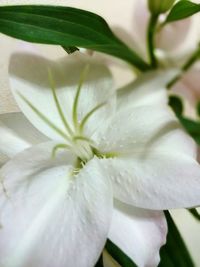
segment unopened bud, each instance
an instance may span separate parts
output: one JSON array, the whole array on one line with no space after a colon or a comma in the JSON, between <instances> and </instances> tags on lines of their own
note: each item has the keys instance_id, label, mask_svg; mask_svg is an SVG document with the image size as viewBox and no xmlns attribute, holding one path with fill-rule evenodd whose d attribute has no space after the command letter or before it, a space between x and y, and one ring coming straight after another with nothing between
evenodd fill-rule
<instances>
[{"instance_id":1,"label":"unopened bud","mask_svg":"<svg viewBox=\"0 0 200 267\"><path fill-rule=\"evenodd\" d=\"M148 5L149 9L152 14L156 14L156 15L167 12L172 6L174 4L175 0L148 0Z\"/></svg>"}]
</instances>

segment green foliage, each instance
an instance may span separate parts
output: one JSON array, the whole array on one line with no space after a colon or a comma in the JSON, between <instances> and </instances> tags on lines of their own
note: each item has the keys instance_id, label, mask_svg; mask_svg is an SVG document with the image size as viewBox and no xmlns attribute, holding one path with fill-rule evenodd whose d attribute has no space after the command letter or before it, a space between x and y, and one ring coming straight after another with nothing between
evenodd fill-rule
<instances>
[{"instance_id":1,"label":"green foliage","mask_svg":"<svg viewBox=\"0 0 200 267\"><path fill-rule=\"evenodd\" d=\"M38 43L60 45L66 47L81 47L105 53L119 58L131 64L140 70L145 71L150 68L139 56L115 36L104 19L96 14L86 11L70 7L27 5L23 5L19 6L0 6L0 32L16 38L31 42Z\"/></svg>"},{"instance_id":2,"label":"green foliage","mask_svg":"<svg viewBox=\"0 0 200 267\"><path fill-rule=\"evenodd\" d=\"M161 260L161 261L158 267L194 267L194 263L193 263L188 251L174 222L168 210L165 214L167 220L168 228L168 232L166 245L162 247L160 252Z\"/></svg>"},{"instance_id":3,"label":"green foliage","mask_svg":"<svg viewBox=\"0 0 200 267\"><path fill-rule=\"evenodd\" d=\"M181 123L187 132L191 135L198 145L200 145L200 122L197 122L187 118L181 117L179 117L179 119Z\"/></svg>"},{"instance_id":4,"label":"green foliage","mask_svg":"<svg viewBox=\"0 0 200 267\"><path fill-rule=\"evenodd\" d=\"M174 21L181 20L193 15L198 12L200 11L200 4L197 4L187 0L182 0L178 2L177 2L171 10L168 16L167 15L166 23L172 22Z\"/></svg>"},{"instance_id":5,"label":"green foliage","mask_svg":"<svg viewBox=\"0 0 200 267\"><path fill-rule=\"evenodd\" d=\"M192 209L188 209L188 210L194 217L196 219L199 221L200 221L200 215L198 211L196 210L198 209L193 208Z\"/></svg>"},{"instance_id":6,"label":"green foliage","mask_svg":"<svg viewBox=\"0 0 200 267\"><path fill-rule=\"evenodd\" d=\"M198 102L196 108L197 115L200 117L200 102Z\"/></svg>"},{"instance_id":7,"label":"green foliage","mask_svg":"<svg viewBox=\"0 0 200 267\"><path fill-rule=\"evenodd\" d=\"M198 145L200 145L200 123L199 121L195 121L191 119L187 118L182 115L183 110L183 106L180 98L175 96L170 96L169 100L169 104L175 113L179 120L182 125L191 137L195 140Z\"/></svg>"},{"instance_id":8,"label":"green foliage","mask_svg":"<svg viewBox=\"0 0 200 267\"><path fill-rule=\"evenodd\" d=\"M105 247L108 252L113 258L117 262L122 266L125 267L137 267L137 266L128 256L113 243L108 239Z\"/></svg>"},{"instance_id":9,"label":"green foliage","mask_svg":"<svg viewBox=\"0 0 200 267\"><path fill-rule=\"evenodd\" d=\"M69 54L71 54L77 51L79 51L79 49L77 47L73 46L62 46L65 51Z\"/></svg>"},{"instance_id":10,"label":"green foliage","mask_svg":"<svg viewBox=\"0 0 200 267\"><path fill-rule=\"evenodd\" d=\"M101 253L101 256L100 256L98 261L95 266L96 267L104 267L103 262L103 257Z\"/></svg>"},{"instance_id":11,"label":"green foliage","mask_svg":"<svg viewBox=\"0 0 200 267\"><path fill-rule=\"evenodd\" d=\"M169 102L168 104L170 105L177 116L181 115L183 112L183 104L180 98L181 97L175 96L170 96L169 98Z\"/></svg>"}]
</instances>

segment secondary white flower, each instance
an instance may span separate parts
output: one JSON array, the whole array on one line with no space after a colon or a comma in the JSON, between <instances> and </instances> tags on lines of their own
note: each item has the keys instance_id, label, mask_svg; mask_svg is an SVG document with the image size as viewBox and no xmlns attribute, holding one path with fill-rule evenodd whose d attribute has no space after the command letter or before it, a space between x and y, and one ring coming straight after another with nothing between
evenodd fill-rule
<instances>
[{"instance_id":1,"label":"secondary white flower","mask_svg":"<svg viewBox=\"0 0 200 267\"><path fill-rule=\"evenodd\" d=\"M181 67L191 56L197 48L200 41L200 32L199 28L200 20L199 12L198 14L176 22L170 23L157 32L155 37L156 53L162 67ZM150 13L148 9L148 0L142 0L140 1L134 1L134 7L132 8L133 18L131 23L129 23L129 27L116 31L129 45L138 51L148 60L147 49L146 47L148 22L150 17ZM172 88L172 94L180 95L184 102L184 114L193 118L197 118L196 109L196 105L200 98L200 77L199 73L200 69L200 65L198 63L186 73L183 73L181 79ZM166 14L160 16L160 20L164 21ZM156 2L160 3L164 4L162 0ZM200 1L197 0L192 2L200 3Z\"/></svg>"},{"instance_id":2,"label":"secondary white flower","mask_svg":"<svg viewBox=\"0 0 200 267\"><path fill-rule=\"evenodd\" d=\"M6 267L53 267L57 266L62 267L94 267L108 237L140 266L156 266L159 261L159 248L165 242L166 224L163 213L157 210L198 205L200 201L200 168L195 159L195 147L192 140L183 132L173 114L166 105L167 99L163 86L169 78L169 73L152 79L151 74L118 92L117 98L112 86L110 74L105 67L84 56L74 55L53 63L42 57L22 53L14 55L11 60L10 71L12 89L21 110L33 125L51 140L31 147L13 157L1 170L1 176L3 183L0 205L1 214L0 247L0 265ZM50 90L47 67L51 69L56 86ZM78 78L87 64L91 67L79 83L77 90ZM6 119L0 129L1 133L5 127L11 128ZM11 135L15 136L17 131L16 126ZM17 133L18 137L24 133ZM7 149L3 148L5 154Z\"/></svg>"},{"instance_id":3,"label":"secondary white flower","mask_svg":"<svg viewBox=\"0 0 200 267\"><path fill-rule=\"evenodd\" d=\"M157 32L156 39L156 46L160 51L159 55L162 55L165 64L177 66L177 63L183 62L193 51L197 46L200 40L200 35L199 26L200 20L199 13L193 16L176 22L170 23L161 29L163 30ZM132 28L127 29L131 35L133 40L129 42L133 47L134 41L141 51L142 51L143 55L146 55L146 37L147 33L148 21L150 16L150 12L148 10L148 0L142 0L140 1L135 1L134 3ZM162 15L160 19L164 20L166 15ZM196 2L200 3L200 1L198 0Z\"/></svg>"}]
</instances>

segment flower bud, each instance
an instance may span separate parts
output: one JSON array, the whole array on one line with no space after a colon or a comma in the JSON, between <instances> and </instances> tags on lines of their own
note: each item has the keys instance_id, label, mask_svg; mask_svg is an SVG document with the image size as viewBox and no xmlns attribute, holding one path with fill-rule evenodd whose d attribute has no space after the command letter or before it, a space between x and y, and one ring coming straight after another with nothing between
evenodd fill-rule
<instances>
[{"instance_id":1,"label":"flower bud","mask_svg":"<svg viewBox=\"0 0 200 267\"><path fill-rule=\"evenodd\" d=\"M148 6L151 13L156 15L167 12L172 6L175 1L176 0L148 0Z\"/></svg>"}]
</instances>

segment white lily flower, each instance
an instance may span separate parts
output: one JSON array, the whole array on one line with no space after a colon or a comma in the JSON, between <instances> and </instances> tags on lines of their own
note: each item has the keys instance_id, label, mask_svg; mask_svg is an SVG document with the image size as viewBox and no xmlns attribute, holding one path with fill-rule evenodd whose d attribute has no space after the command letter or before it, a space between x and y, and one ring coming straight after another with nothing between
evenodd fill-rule
<instances>
[{"instance_id":1,"label":"white lily flower","mask_svg":"<svg viewBox=\"0 0 200 267\"><path fill-rule=\"evenodd\" d=\"M156 54L162 67L182 67L185 63L192 55L199 45L200 39L200 30L199 32L200 16L198 12L197 14L182 20L167 24L157 30L155 38ZM133 0L132 10L127 8L127 12L132 11L132 19L126 27L122 28L116 28L116 32L128 45L139 52L148 62L147 47L146 49L148 23L150 18L150 13L147 0L135 1ZM197 120L196 106L200 99L200 77L199 73L200 69L200 64L198 62L189 70L181 75L179 81L175 83L171 90L172 94L178 95L183 99L184 109L184 115ZM159 19L160 22L164 21L168 13L161 15ZM153 3L159 6L159 3L164 4L164 0L160 0ZM200 4L199 0L192 1L199 4ZM109 59L108 62L111 66L112 60ZM125 66L122 70L126 70Z\"/></svg>"},{"instance_id":2,"label":"white lily flower","mask_svg":"<svg viewBox=\"0 0 200 267\"><path fill-rule=\"evenodd\" d=\"M117 98L113 88L110 73L106 68L83 55L75 54L57 62L53 62L35 55L19 53L11 57L10 70L10 81L14 95L21 110L31 123L50 140L30 147L15 156L1 168L2 190L0 212L0 266L7 267L72 267L94 267L108 237L140 266L156 266L159 261L159 247L165 243L166 231L166 223L163 213L159 210L200 205L200 168L195 159L196 152L194 143L183 131L167 105L167 96L163 85L175 73L169 73L158 76L152 80L151 74L118 92ZM11 136L15 137L17 131L5 120L3 125L11 129ZM47 68L52 72L50 89ZM16 139L11 139L14 152ZM86 74L86 68L89 63L89 68ZM4 154L7 151L3 145ZM22 149L26 148L28 141ZM77 77L82 77L80 82Z\"/></svg>"}]
</instances>

